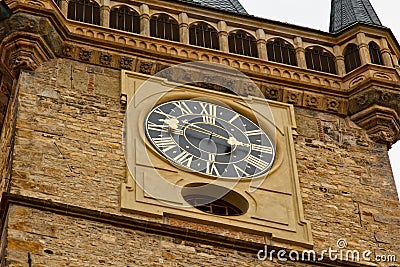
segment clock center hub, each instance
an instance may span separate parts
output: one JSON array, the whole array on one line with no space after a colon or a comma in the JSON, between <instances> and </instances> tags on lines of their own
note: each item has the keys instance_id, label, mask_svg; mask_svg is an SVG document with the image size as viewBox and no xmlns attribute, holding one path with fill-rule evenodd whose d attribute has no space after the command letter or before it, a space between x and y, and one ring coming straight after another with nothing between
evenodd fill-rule
<instances>
[{"instance_id":1,"label":"clock center hub","mask_svg":"<svg viewBox=\"0 0 400 267\"><path fill-rule=\"evenodd\" d=\"M226 130L221 127L217 125L213 125L204 123L194 123L192 124L188 124L185 128L185 133L184 135L188 142L194 146L207 153L222 154L226 154L231 152L233 148L228 141L232 138Z\"/></svg>"}]
</instances>

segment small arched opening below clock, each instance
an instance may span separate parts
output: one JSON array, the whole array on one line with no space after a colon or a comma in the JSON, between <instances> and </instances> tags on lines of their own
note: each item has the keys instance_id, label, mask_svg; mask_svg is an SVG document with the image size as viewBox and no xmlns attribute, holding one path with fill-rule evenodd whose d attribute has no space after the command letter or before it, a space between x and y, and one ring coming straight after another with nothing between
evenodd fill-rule
<instances>
[{"instance_id":1,"label":"small arched opening below clock","mask_svg":"<svg viewBox=\"0 0 400 267\"><path fill-rule=\"evenodd\" d=\"M210 184L194 183L196 184L190 184L186 186L182 189L182 195L185 201L197 209L203 212L210 214L222 216L239 216L244 214L248 211L249 205L246 199L238 193L234 191L227 188Z\"/></svg>"}]
</instances>

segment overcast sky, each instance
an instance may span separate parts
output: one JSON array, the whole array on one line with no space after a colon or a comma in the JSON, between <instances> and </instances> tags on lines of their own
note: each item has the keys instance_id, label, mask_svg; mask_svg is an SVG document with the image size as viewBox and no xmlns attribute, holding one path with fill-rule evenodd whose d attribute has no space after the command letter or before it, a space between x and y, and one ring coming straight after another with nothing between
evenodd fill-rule
<instances>
[{"instance_id":1,"label":"overcast sky","mask_svg":"<svg viewBox=\"0 0 400 267\"><path fill-rule=\"evenodd\" d=\"M329 31L329 25L331 0L287 0L283 1L269 0L239 0L248 12L252 15L308 27L325 31ZM370 0L370 1L383 25L390 28L396 37L399 42L400 40L400 24L399 20L400 0ZM393 146L389 153L397 184L398 191L400 196L400 142L399 142Z\"/></svg>"}]
</instances>

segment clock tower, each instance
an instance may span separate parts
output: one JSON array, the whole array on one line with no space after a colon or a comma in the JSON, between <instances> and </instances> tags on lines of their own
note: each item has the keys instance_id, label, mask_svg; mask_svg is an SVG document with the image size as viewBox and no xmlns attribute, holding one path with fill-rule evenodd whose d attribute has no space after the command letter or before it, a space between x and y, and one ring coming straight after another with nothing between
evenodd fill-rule
<instances>
[{"instance_id":1,"label":"clock tower","mask_svg":"<svg viewBox=\"0 0 400 267\"><path fill-rule=\"evenodd\" d=\"M237 0L211 1L155 0L131 1L87 0L3 0L0 4L0 112L1 266L340 266L399 266L400 207L387 151L400 137L400 73L399 69L400 47L391 30L383 26L369 1L332 1L330 30L326 32L251 16Z\"/></svg>"}]
</instances>

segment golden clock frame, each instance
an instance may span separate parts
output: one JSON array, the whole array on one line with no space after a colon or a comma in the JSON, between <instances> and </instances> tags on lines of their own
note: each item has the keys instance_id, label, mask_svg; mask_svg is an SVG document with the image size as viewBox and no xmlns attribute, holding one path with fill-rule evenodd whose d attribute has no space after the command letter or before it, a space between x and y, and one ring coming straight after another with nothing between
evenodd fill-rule
<instances>
[{"instance_id":1,"label":"golden clock frame","mask_svg":"<svg viewBox=\"0 0 400 267\"><path fill-rule=\"evenodd\" d=\"M304 214L301 197L293 138L296 127L293 105L252 97L243 97L192 86L173 83L165 79L127 71L122 71L121 95L127 102L127 107L124 138L125 155L127 164L126 182L121 184L121 211L137 213L160 217L174 217L184 220L225 227L264 236L266 244L286 243L308 247L312 247L313 243L310 223L304 219ZM144 121L149 111L157 104L180 99L200 99L227 105L243 115L255 121L276 143L276 158L272 168L266 176L259 179L245 179L241 180L215 179L198 173L185 171L171 164L154 149L146 139ZM233 217L219 216L205 213L193 207L187 205L181 194L181 188L192 183L213 184L230 188L248 201L249 207L245 214ZM273 118L264 115L269 109Z\"/></svg>"}]
</instances>

